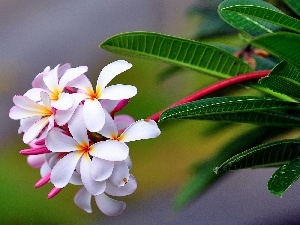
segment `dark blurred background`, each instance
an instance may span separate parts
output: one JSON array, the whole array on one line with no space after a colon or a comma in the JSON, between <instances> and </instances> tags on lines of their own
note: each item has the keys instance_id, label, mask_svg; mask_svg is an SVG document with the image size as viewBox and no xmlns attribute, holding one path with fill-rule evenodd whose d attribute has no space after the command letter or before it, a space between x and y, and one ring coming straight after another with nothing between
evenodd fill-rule
<instances>
[{"instance_id":1,"label":"dark blurred background","mask_svg":"<svg viewBox=\"0 0 300 225\"><path fill-rule=\"evenodd\" d=\"M211 156L218 147L234 134L223 133L205 138L200 135L210 123L190 121L161 125L162 135L157 139L137 142L130 145L133 164L132 172L138 179L138 189L133 195L123 198L128 204L124 214L118 217L109 218L100 213L94 203L93 214L86 214L73 203L73 198L79 187L69 185L58 196L48 201L46 197L52 186L48 185L40 189L34 189L34 183L40 178L39 171L28 166L24 156L19 155L19 150L26 147L21 141L21 136L17 134L18 122L8 119L8 111L13 106L12 97L16 94L22 94L31 87L31 80L48 65L52 67L68 62L75 66L85 65L89 67L88 76L95 81L102 67L117 59L125 59L133 64L133 68L112 82L136 85L140 93L132 99L124 112L132 114L136 119L145 118L196 89L205 85L211 80L199 79L192 71L182 71L183 76L175 76L165 82L158 82L157 75L166 66L158 62L115 55L98 48L99 44L112 35L128 31L151 31L186 37L191 37L195 32L195 26L199 21L186 17L187 8L199 1L159 0L64 1L29 1L5 0L0 2L0 93L0 118L1 122L0 135L1 146L0 169L0 224L171 224L298 224L300 203L298 195L300 185L296 184L281 199L272 195L267 191L266 183L273 170L246 170L232 173L220 182L215 185L191 205L176 213L171 209L173 199L179 189L189 177L189 168L193 163Z\"/></svg>"}]
</instances>

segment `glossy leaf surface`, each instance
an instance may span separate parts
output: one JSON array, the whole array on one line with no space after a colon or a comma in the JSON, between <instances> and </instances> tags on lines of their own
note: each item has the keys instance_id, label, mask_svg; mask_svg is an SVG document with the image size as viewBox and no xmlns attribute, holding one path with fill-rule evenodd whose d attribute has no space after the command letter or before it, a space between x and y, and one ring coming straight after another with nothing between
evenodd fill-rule
<instances>
[{"instance_id":1,"label":"glossy leaf surface","mask_svg":"<svg viewBox=\"0 0 300 225\"><path fill-rule=\"evenodd\" d=\"M204 73L216 76L220 78L228 78L228 77L252 71L252 70L246 63L230 54L215 47L196 41L150 32L131 32L127 33L119 34L108 39L101 44L100 47L106 50L119 54L138 57L145 57L159 60L179 66L195 70Z\"/></svg>"}]
</instances>

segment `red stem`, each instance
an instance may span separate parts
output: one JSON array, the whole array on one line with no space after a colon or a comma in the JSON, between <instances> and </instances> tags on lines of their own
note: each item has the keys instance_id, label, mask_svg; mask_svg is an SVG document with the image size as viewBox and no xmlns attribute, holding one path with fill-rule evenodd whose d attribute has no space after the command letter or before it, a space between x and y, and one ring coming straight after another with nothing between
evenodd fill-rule
<instances>
[{"instance_id":1,"label":"red stem","mask_svg":"<svg viewBox=\"0 0 300 225\"><path fill-rule=\"evenodd\" d=\"M211 85L192 94L176 102L164 109L149 117L147 118L156 121L158 121L160 116L164 111L168 109L179 105L197 100L205 96L222 89L230 86L252 80L256 80L268 75L270 72L270 70L264 70L260 71L257 71L244 74L243 74L225 79Z\"/></svg>"}]
</instances>

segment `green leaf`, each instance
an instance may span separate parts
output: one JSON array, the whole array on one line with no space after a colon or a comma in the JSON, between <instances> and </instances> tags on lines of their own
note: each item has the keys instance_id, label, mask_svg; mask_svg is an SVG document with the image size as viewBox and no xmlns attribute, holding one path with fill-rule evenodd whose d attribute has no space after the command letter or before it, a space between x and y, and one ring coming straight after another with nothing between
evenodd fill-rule
<instances>
[{"instance_id":1,"label":"green leaf","mask_svg":"<svg viewBox=\"0 0 300 225\"><path fill-rule=\"evenodd\" d=\"M299 16L300 16L300 3L299 1L291 0L284 0L284 1L290 8L291 9Z\"/></svg>"},{"instance_id":2,"label":"green leaf","mask_svg":"<svg viewBox=\"0 0 300 225\"><path fill-rule=\"evenodd\" d=\"M234 156L226 161L220 166L215 168L214 170L216 173L225 171L230 170L235 170L249 168L265 166L270 166L275 165L282 164L295 159L300 156L300 139L293 139L289 140L282 140L274 142L261 145L254 147Z\"/></svg>"},{"instance_id":3,"label":"green leaf","mask_svg":"<svg viewBox=\"0 0 300 225\"><path fill-rule=\"evenodd\" d=\"M116 35L108 39L101 44L100 47L111 52L124 55L139 57L146 57L152 59L156 59L170 63L179 66L191 69L208 74L216 76L220 78L228 78L228 77L252 71L252 70L246 63L230 54L223 51L215 47L196 41L150 32L130 32Z\"/></svg>"},{"instance_id":4,"label":"green leaf","mask_svg":"<svg viewBox=\"0 0 300 225\"><path fill-rule=\"evenodd\" d=\"M284 28L298 32L300 32L300 21L292 17L285 14L274 7L268 4L268 6L268 7L262 5L267 5L265 2L261 5L258 5L253 0L249 1L244 2L241 4L228 6L221 9L222 12L227 11L225 12L230 12L238 14L239 16L243 16L249 19L253 19L254 18L263 20L277 25L283 28ZM259 2L261 3L261 1L256 1Z\"/></svg>"},{"instance_id":5,"label":"green leaf","mask_svg":"<svg viewBox=\"0 0 300 225\"><path fill-rule=\"evenodd\" d=\"M295 127L300 126L300 118L294 117L279 111L279 110L290 109L296 109L299 107L299 103L287 102L271 98L248 96L239 96L237 97L220 97L208 98L180 105L169 109L162 113L160 117L160 121L171 119L186 119L209 120L218 120L230 122L252 123L254 124L274 126Z\"/></svg>"},{"instance_id":6,"label":"green leaf","mask_svg":"<svg viewBox=\"0 0 300 225\"><path fill-rule=\"evenodd\" d=\"M235 7L247 5L260 7L263 8L270 9L275 11L280 12L277 8L263 1L257 0L228 0L223 2L219 6L218 11L221 18L223 19L232 26L253 36L256 36L268 33L271 33L279 29L279 26L273 24L259 19L255 18L230 10L230 8Z\"/></svg>"},{"instance_id":7,"label":"green leaf","mask_svg":"<svg viewBox=\"0 0 300 225\"><path fill-rule=\"evenodd\" d=\"M252 42L254 45L264 49L271 53L292 64L297 67L300 67L300 35L291 33L283 32L276 32L278 33L271 34L267 34L254 39Z\"/></svg>"},{"instance_id":8,"label":"green leaf","mask_svg":"<svg viewBox=\"0 0 300 225\"><path fill-rule=\"evenodd\" d=\"M258 127L251 130L238 135L228 143L223 146L215 155L204 162L202 161L198 163L194 167L194 173L190 180L183 186L177 195L174 202L174 208L177 210L181 208L189 203L194 200L198 197L212 185L218 181L227 173L222 173L216 174L213 172L213 168L222 163L229 158L245 150L265 141L266 139L273 138L287 131L288 130L283 128L265 127Z\"/></svg>"},{"instance_id":9,"label":"green leaf","mask_svg":"<svg viewBox=\"0 0 300 225\"><path fill-rule=\"evenodd\" d=\"M300 98L300 69L284 61L283 61L276 66L267 77L265 77L259 80L259 83L263 86L268 88L276 92L277 92L288 95L293 97Z\"/></svg>"},{"instance_id":10,"label":"green leaf","mask_svg":"<svg viewBox=\"0 0 300 225\"><path fill-rule=\"evenodd\" d=\"M286 164L281 166L272 176L268 182L268 188L270 192L281 197L283 194L293 183L299 179L300 175L300 157L299 157L291 161Z\"/></svg>"}]
</instances>

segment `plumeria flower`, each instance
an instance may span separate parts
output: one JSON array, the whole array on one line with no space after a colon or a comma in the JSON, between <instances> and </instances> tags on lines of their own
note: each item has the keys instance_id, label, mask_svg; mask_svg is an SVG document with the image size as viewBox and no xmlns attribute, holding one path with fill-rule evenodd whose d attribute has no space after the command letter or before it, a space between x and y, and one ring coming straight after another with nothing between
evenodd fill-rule
<instances>
[{"instance_id":1,"label":"plumeria flower","mask_svg":"<svg viewBox=\"0 0 300 225\"><path fill-rule=\"evenodd\" d=\"M118 60L109 64L103 68L99 75L96 86L95 91L86 76L80 76L76 79L67 84L72 87L78 88L81 93L81 97L84 101L83 108L83 116L85 124L87 129L92 132L96 132L100 131L103 126L105 122L104 110L99 100L103 99L116 100L130 99L132 97L136 95L137 91L136 87L129 85L123 85L119 84L106 87L109 82L115 77L121 73L131 68L133 64L131 64L126 61L122 60Z\"/></svg>"},{"instance_id":2,"label":"plumeria flower","mask_svg":"<svg viewBox=\"0 0 300 225\"><path fill-rule=\"evenodd\" d=\"M122 213L126 206L126 205L127 204L122 201L118 201L111 198L107 195L116 196L124 196L132 194L136 189L137 187L137 183L135 178L131 174L126 185L119 187L113 186L115 185L108 180L107 180L106 184L106 188L104 192L98 195L94 196L95 198L96 204L101 211L105 214L109 216L116 216ZM92 211L91 202L92 194L87 191L85 187L82 187L77 193L74 198L74 201L77 206L89 213L93 212Z\"/></svg>"},{"instance_id":3,"label":"plumeria flower","mask_svg":"<svg viewBox=\"0 0 300 225\"><path fill-rule=\"evenodd\" d=\"M62 188L67 185L78 163L81 177L83 183L89 192L94 195L102 193L105 189L105 184L104 180L108 178L112 173L114 166L114 162L124 161L128 156L129 150L126 144L113 140L101 141L91 145L83 120L83 107L79 105L70 121L69 121L68 125L71 137L55 129L50 131L46 139L46 145L49 150L53 152L63 152L67 153L63 158L59 160L52 170L51 175L51 182L58 188ZM92 179L91 174L95 173L92 171L101 171L100 175L97 177L97 181Z\"/></svg>"},{"instance_id":4,"label":"plumeria flower","mask_svg":"<svg viewBox=\"0 0 300 225\"><path fill-rule=\"evenodd\" d=\"M50 71L48 67L34 79L33 84L34 88L31 89L24 94L26 96L31 99L35 101L39 101L40 92L46 92L49 96L52 102L52 107L61 110L65 110L70 108L73 104L73 99L69 93L63 92L69 82L84 74L89 69L85 66L81 66L76 68L68 68L70 67L69 63L62 66L58 65Z\"/></svg>"},{"instance_id":5,"label":"plumeria flower","mask_svg":"<svg viewBox=\"0 0 300 225\"><path fill-rule=\"evenodd\" d=\"M44 131L48 132L54 125L54 117L55 113L52 109L50 99L48 95L44 92L40 92L42 104L37 103L25 96L14 96L12 101L16 104L11 109L9 113L9 117L16 120L28 118L33 118L30 122L30 128L28 125L23 125L23 129L24 133L23 139L24 143L29 143L41 133L46 126L49 127ZM26 126L29 128L25 131L24 129Z\"/></svg>"}]
</instances>

